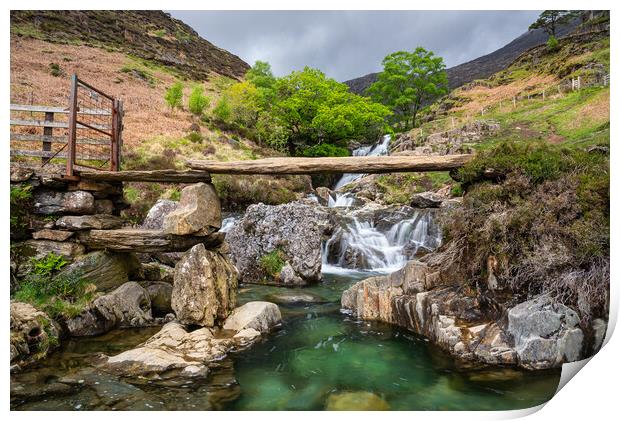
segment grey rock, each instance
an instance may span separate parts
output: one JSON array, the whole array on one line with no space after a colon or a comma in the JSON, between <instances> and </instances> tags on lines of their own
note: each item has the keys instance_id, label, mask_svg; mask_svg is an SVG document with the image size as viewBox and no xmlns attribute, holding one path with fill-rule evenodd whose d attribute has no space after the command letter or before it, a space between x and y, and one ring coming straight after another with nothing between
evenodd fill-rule
<instances>
[{"instance_id":1,"label":"grey rock","mask_svg":"<svg viewBox=\"0 0 620 421\"><path fill-rule=\"evenodd\" d=\"M157 281L166 282L172 284L174 280L174 268L157 262L142 263L142 270L144 279L148 281Z\"/></svg>"},{"instance_id":2,"label":"grey rock","mask_svg":"<svg viewBox=\"0 0 620 421\"><path fill-rule=\"evenodd\" d=\"M114 204L111 200L107 199L98 199L96 200L95 201L95 206L94 204L96 214L103 214L112 215L115 209Z\"/></svg>"},{"instance_id":3,"label":"grey rock","mask_svg":"<svg viewBox=\"0 0 620 421\"><path fill-rule=\"evenodd\" d=\"M171 212L164 217L163 228L166 233L178 235L207 235L220 229L222 220L221 217L221 207L219 198L213 185L204 183L196 183L184 188L181 192L181 197L177 209Z\"/></svg>"},{"instance_id":4,"label":"grey rock","mask_svg":"<svg viewBox=\"0 0 620 421\"><path fill-rule=\"evenodd\" d=\"M301 277L297 275L295 271L292 267L288 261L282 268L279 275L279 281L284 285L290 286L291 285L301 286L305 285L305 281Z\"/></svg>"},{"instance_id":5,"label":"grey rock","mask_svg":"<svg viewBox=\"0 0 620 421\"><path fill-rule=\"evenodd\" d=\"M167 314L172 312L171 300L173 287L170 283L159 281L161 282L153 282L148 284L145 288L150 298L152 311L155 316L160 315L164 316Z\"/></svg>"},{"instance_id":6,"label":"grey rock","mask_svg":"<svg viewBox=\"0 0 620 421\"><path fill-rule=\"evenodd\" d=\"M152 315L150 298L146 290L135 282L127 282L108 294L97 298L79 315L66 321L67 328L71 336L90 336L104 333L118 327L138 327L152 325L154 321Z\"/></svg>"},{"instance_id":7,"label":"grey rock","mask_svg":"<svg viewBox=\"0 0 620 421\"><path fill-rule=\"evenodd\" d=\"M19 246L29 250L24 252L24 256L32 257L36 259L40 259L51 253L62 256L68 261L71 262L76 257L84 254L85 248L80 244L68 241L61 242L49 240L28 240L20 244Z\"/></svg>"},{"instance_id":8,"label":"grey rock","mask_svg":"<svg viewBox=\"0 0 620 421\"><path fill-rule=\"evenodd\" d=\"M25 364L33 361L34 354L40 353L36 357L41 358L54 350L59 344L60 327L43 312L38 310L31 305L23 302L11 301L10 306L10 364L17 363Z\"/></svg>"},{"instance_id":9,"label":"grey rock","mask_svg":"<svg viewBox=\"0 0 620 421\"><path fill-rule=\"evenodd\" d=\"M249 302L240 307L236 308L228 318L224 322L223 329L232 330L239 332L248 329L253 329L261 333L268 332L281 322L281 314L277 305L273 303L260 301Z\"/></svg>"},{"instance_id":10,"label":"grey rock","mask_svg":"<svg viewBox=\"0 0 620 421\"><path fill-rule=\"evenodd\" d=\"M149 211L143 222L141 226L144 229L159 230L163 229L163 225L164 217L174 210L178 208L178 202L164 199L159 199L153 206Z\"/></svg>"},{"instance_id":11,"label":"grey rock","mask_svg":"<svg viewBox=\"0 0 620 421\"><path fill-rule=\"evenodd\" d=\"M119 217L111 215L101 214L97 214L95 215L73 216L66 216L59 218L56 222L56 226L62 229L74 231L80 230L101 229L112 229L121 228L123 224L123 220Z\"/></svg>"},{"instance_id":12,"label":"grey rock","mask_svg":"<svg viewBox=\"0 0 620 421\"><path fill-rule=\"evenodd\" d=\"M74 233L70 231L57 230L47 229L43 229L32 234L33 239L38 240L49 240L61 242L65 241L71 237L72 237Z\"/></svg>"},{"instance_id":13,"label":"grey rock","mask_svg":"<svg viewBox=\"0 0 620 421\"><path fill-rule=\"evenodd\" d=\"M224 320L235 306L237 285L237 272L234 266L219 252L207 250L203 244L198 244L185 253L183 257L175 266L174 283L172 294L172 307L181 323L211 327Z\"/></svg>"},{"instance_id":14,"label":"grey rock","mask_svg":"<svg viewBox=\"0 0 620 421\"><path fill-rule=\"evenodd\" d=\"M94 197L91 193L84 191L63 192L43 189L36 189L33 195L34 209L34 213L41 214L92 214L95 210L95 201Z\"/></svg>"},{"instance_id":15,"label":"grey rock","mask_svg":"<svg viewBox=\"0 0 620 421\"><path fill-rule=\"evenodd\" d=\"M296 202L271 207L262 203L249 206L244 216L227 234L226 239L230 246L232 260L239 270L242 282L259 283L272 274L266 274L260 264L261 257L279 249L297 277L301 278L306 284L317 282L321 279L321 244L324 234L332 228L327 212L317 204L309 204Z\"/></svg>"},{"instance_id":16,"label":"grey rock","mask_svg":"<svg viewBox=\"0 0 620 421\"><path fill-rule=\"evenodd\" d=\"M541 369L555 367L565 362L571 362L580 359L582 353L583 333L578 326L579 318L576 312L562 304L552 302L549 298L543 296L520 303L508 311L508 331L514 338L515 348L521 365L528 368Z\"/></svg>"},{"instance_id":17,"label":"grey rock","mask_svg":"<svg viewBox=\"0 0 620 421\"><path fill-rule=\"evenodd\" d=\"M427 192L418 193L413 195L411 202L411 206L421 208L439 208L444 200L444 197L436 193L427 191Z\"/></svg>"},{"instance_id":18,"label":"grey rock","mask_svg":"<svg viewBox=\"0 0 620 421\"><path fill-rule=\"evenodd\" d=\"M131 278L140 274L141 265L133 253L118 253L103 251L94 251L78 258L74 262L62 269L61 273L66 275L75 274L95 285L97 291L104 292L110 291L129 281Z\"/></svg>"}]
</instances>

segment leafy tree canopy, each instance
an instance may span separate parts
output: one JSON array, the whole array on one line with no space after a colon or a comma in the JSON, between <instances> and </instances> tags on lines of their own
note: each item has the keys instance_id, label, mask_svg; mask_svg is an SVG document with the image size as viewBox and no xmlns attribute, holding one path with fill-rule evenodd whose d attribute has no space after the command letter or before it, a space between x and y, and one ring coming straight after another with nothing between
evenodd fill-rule
<instances>
[{"instance_id":1,"label":"leafy tree canopy","mask_svg":"<svg viewBox=\"0 0 620 421\"><path fill-rule=\"evenodd\" d=\"M382 63L384 70L378 74L377 81L369 87L367 91L375 101L381 102L388 107L395 113L397 120L404 122L405 129L415 125L418 112L424 104L448 92L448 82L442 57L436 57L434 53L419 47L414 52L399 51L386 56Z\"/></svg>"},{"instance_id":2,"label":"leafy tree canopy","mask_svg":"<svg viewBox=\"0 0 620 421\"><path fill-rule=\"evenodd\" d=\"M546 33L550 36L555 37L557 26L563 24L570 22L573 18L577 17L579 13L578 11L562 10L546 10L541 13L536 21L529 26L529 30L534 29L543 28Z\"/></svg>"}]
</instances>

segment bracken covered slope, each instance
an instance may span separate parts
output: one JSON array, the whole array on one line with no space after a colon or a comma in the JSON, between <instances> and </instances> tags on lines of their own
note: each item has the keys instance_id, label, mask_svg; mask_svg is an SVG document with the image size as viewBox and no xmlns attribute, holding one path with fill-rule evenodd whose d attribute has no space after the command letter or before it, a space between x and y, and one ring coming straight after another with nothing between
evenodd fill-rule
<instances>
[{"instance_id":1,"label":"bracken covered slope","mask_svg":"<svg viewBox=\"0 0 620 421\"><path fill-rule=\"evenodd\" d=\"M146 60L173 67L189 78L197 80L206 80L211 72L236 79L241 78L249 68L248 64L235 55L212 44L202 38L189 26L161 11L107 11L11 11L11 35L21 35L56 43L104 47L110 50L131 54Z\"/></svg>"}]
</instances>

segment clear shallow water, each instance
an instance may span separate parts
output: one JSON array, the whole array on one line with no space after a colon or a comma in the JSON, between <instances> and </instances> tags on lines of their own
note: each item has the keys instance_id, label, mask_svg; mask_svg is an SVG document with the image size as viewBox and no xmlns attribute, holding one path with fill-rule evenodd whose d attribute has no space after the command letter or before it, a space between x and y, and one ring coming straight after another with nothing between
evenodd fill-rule
<instances>
[{"instance_id":1,"label":"clear shallow water","mask_svg":"<svg viewBox=\"0 0 620 421\"><path fill-rule=\"evenodd\" d=\"M154 333L157 329L128 330L116 331L97 338L66 341L62 349L37 368L12 376L12 384L26 387L30 394L34 390L49 387L62 377L72 379L74 384L62 393L23 397L24 391L12 395L12 409L29 410L123 409L128 410L199 410L216 409L239 410L323 410L330 396L343 392L371 392L383 399L392 410L483 410L524 408L540 404L552 397L559 381L560 369L534 373L510 369L458 367L452 359L421 337L383 323L372 323L355 320L339 311L341 291L370 274L354 273L326 275L322 285L299 290L255 285L241 287L239 303L301 292L315 296L316 303L280 305L283 316L282 327L248 350L233 354L204 381L172 386L148 384L134 384L100 372L92 367L98 353L115 354L135 346Z\"/></svg>"}]
</instances>

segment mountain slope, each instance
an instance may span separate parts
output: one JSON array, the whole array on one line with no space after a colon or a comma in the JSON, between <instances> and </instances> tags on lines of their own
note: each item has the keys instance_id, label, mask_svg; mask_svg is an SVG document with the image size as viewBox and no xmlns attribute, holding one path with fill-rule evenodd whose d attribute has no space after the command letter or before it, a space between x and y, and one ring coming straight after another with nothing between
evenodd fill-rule
<instances>
[{"instance_id":1,"label":"mountain slope","mask_svg":"<svg viewBox=\"0 0 620 421\"><path fill-rule=\"evenodd\" d=\"M235 79L241 78L249 68L249 64L227 51L217 47L200 37L191 27L161 11L107 11L11 11L11 35L22 35L55 43L104 47L109 50L128 53L144 59L175 68L189 78L199 80L207 79L212 72Z\"/></svg>"},{"instance_id":2,"label":"mountain slope","mask_svg":"<svg viewBox=\"0 0 620 421\"><path fill-rule=\"evenodd\" d=\"M514 60L525 51L546 41L549 36L541 29L527 31L503 47L491 53L447 69L448 80L450 90L454 89L474 80L486 78L508 66ZM356 93L361 94L373 83L376 81L378 73L372 73L367 75L343 82L349 86L351 91ZM576 28L578 21L577 19L569 23L558 28L557 33L559 37L567 35Z\"/></svg>"}]
</instances>

